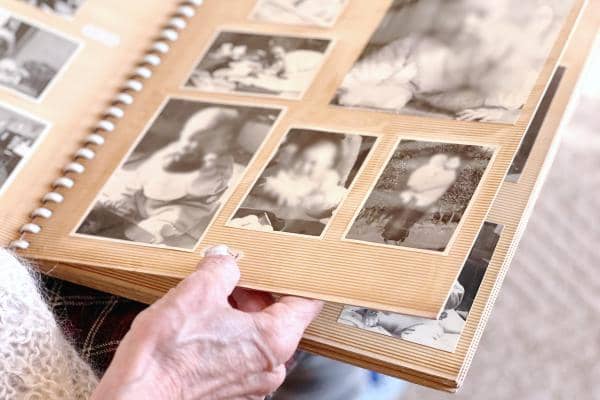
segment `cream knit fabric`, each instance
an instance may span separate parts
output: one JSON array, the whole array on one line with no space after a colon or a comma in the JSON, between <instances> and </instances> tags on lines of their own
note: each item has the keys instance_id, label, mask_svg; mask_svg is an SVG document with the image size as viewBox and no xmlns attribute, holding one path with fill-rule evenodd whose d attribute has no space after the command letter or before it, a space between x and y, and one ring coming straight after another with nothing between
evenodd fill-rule
<instances>
[{"instance_id":1,"label":"cream knit fabric","mask_svg":"<svg viewBox=\"0 0 600 400\"><path fill-rule=\"evenodd\" d=\"M88 399L97 383L97 378L91 369L79 356L76 351L66 339L39 291L35 280L26 266L20 262L7 251L0 249L0 399L5 400L29 399L34 400L53 400Z\"/></svg>"}]
</instances>

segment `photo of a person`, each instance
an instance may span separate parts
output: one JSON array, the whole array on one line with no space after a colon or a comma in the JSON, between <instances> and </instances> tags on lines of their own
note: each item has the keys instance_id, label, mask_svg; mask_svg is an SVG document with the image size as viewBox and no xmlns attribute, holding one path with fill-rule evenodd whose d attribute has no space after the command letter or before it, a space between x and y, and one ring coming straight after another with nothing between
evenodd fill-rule
<instances>
[{"instance_id":1,"label":"photo of a person","mask_svg":"<svg viewBox=\"0 0 600 400\"><path fill-rule=\"evenodd\" d=\"M396 246L435 251L445 251L474 194L493 155L493 148L482 146L407 140L402 140L395 150L346 235L346 239Z\"/></svg>"},{"instance_id":2,"label":"photo of a person","mask_svg":"<svg viewBox=\"0 0 600 400\"><path fill-rule=\"evenodd\" d=\"M238 181L279 115L280 110L276 109L204 103L190 100L170 99L124 164L111 178L104 187L90 212L79 227L76 233L129 241L189 249L193 249L218 210Z\"/></svg>"},{"instance_id":3,"label":"photo of a person","mask_svg":"<svg viewBox=\"0 0 600 400\"><path fill-rule=\"evenodd\" d=\"M292 129L287 134L283 142L227 226L266 231L277 231L314 236L320 236L335 211L345 196L353 180L375 142L376 137L303 129Z\"/></svg>"},{"instance_id":4,"label":"photo of a person","mask_svg":"<svg viewBox=\"0 0 600 400\"><path fill-rule=\"evenodd\" d=\"M30 4L44 11L54 13L63 16L70 16L74 15L77 10L85 0L18 0Z\"/></svg>"},{"instance_id":5,"label":"photo of a person","mask_svg":"<svg viewBox=\"0 0 600 400\"><path fill-rule=\"evenodd\" d=\"M546 0L501 0L497 1L475 0L394 0L387 13L355 64L345 77L332 103L341 106L366 108L383 111L440 118L515 124L565 19L573 1Z\"/></svg>"},{"instance_id":6,"label":"photo of a person","mask_svg":"<svg viewBox=\"0 0 600 400\"><path fill-rule=\"evenodd\" d=\"M434 348L454 353L468 316L494 252L502 231L502 225L489 222L485 222L461 271L458 280L455 282L439 319L431 319L352 306L344 306L337 322Z\"/></svg>"},{"instance_id":7,"label":"photo of a person","mask_svg":"<svg viewBox=\"0 0 600 400\"><path fill-rule=\"evenodd\" d=\"M232 32L220 32L187 81L184 87L206 91L252 93L291 98L298 98L307 89L322 61L330 42L322 39Z\"/></svg>"},{"instance_id":8,"label":"photo of a person","mask_svg":"<svg viewBox=\"0 0 600 400\"><path fill-rule=\"evenodd\" d=\"M323 27L328 27L333 26L336 20L349 0L330 0L326 1L320 0L258 0L250 18L260 21L264 21L285 24L308 25Z\"/></svg>"},{"instance_id":9,"label":"photo of a person","mask_svg":"<svg viewBox=\"0 0 600 400\"><path fill-rule=\"evenodd\" d=\"M0 86L13 90L33 98L39 98L52 81L76 51L78 45L74 42L51 32L34 26L0 10Z\"/></svg>"},{"instance_id":10,"label":"photo of a person","mask_svg":"<svg viewBox=\"0 0 600 400\"><path fill-rule=\"evenodd\" d=\"M31 152L38 139L47 128L47 124L36 120L6 106L0 104L0 194L8 184L10 179L19 166L22 165L23 161Z\"/></svg>"}]
</instances>

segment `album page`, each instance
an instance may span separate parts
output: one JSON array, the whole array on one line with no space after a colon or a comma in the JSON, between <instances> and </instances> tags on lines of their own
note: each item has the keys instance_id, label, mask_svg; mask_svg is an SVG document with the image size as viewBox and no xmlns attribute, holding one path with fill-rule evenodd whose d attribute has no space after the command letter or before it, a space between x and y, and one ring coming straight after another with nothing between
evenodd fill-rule
<instances>
[{"instance_id":1,"label":"album page","mask_svg":"<svg viewBox=\"0 0 600 400\"><path fill-rule=\"evenodd\" d=\"M301 345L305 349L366 368L372 369L416 383L448 391L454 391L462 384L481 334L510 263L511 258L536 197L559 141L561 131L567 133L572 125L560 122L570 120L577 103L571 100L600 19L600 14L592 12L600 8L600 2L596 1L586 12L542 99L501 188L481 229L438 320L422 318L360 307L327 303L323 312L307 331ZM103 268L49 263L41 267L51 275L150 304L178 283L178 279ZM524 216L515 219L515 213ZM588 65L587 74L593 72Z\"/></svg>"},{"instance_id":2,"label":"album page","mask_svg":"<svg viewBox=\"0 0 600 400\"><path fill-rule=\"evenodd\" d=\"M238 1L235 8L224 7L222 2L206 0L115 129L115 140L108 140L84 174L87 183L71 190L42 234L31 235L31 247L23 253L38 259L121 269L171 277L183 277L194 269L206 246L227 242L239 255L244 287L308 296L336 302L427 317L439 317L517 151L581 9L582 1L520 3L516 13L513 0L492 3L480 0L450 2L389 0L368 3L356 1Z\"/></svg>"},{"instance_id":3,"label":"album page","mask_svg":"<svg viewBox=\"0 0 600 400\"><path fill-rule=\"evenodd\" d=\"M161 29L161 21L166 21L176 8L176 2L166 7L163 1L74 0L66 1L26 0L5 0L0 4L0 221L0 245L6 246L19 236L19 229L30 220L31 212L42 206L41 201L45 194L53 190L52 184L85 141L86 135L93 132L98 121L109 109L115 95L130 75L136 63L150 46ZM64 180L58 183L69 184Z\"/></svg>"}]
</instances>

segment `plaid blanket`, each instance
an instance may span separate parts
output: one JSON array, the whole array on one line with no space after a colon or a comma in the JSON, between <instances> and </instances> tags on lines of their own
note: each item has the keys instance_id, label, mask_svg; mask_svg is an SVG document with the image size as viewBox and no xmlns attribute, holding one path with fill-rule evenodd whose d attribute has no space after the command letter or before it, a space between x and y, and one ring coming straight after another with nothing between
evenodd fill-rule
<instances>
[{"instance_id":1,"label":"plaid blanket","mask_svg":"<svg viewBox=\"0 0 600 400\"><path fill-rule=\"evenodd\" d=\"M128 330L135 316L144 309L146 305L81 286L45 276L42 276L42 289L45 294L47 302L64 330L66 336L78 350L84 360L90 364L100 377L104 373L111 361L118 344Z\"/></svg>"}]
</instances>

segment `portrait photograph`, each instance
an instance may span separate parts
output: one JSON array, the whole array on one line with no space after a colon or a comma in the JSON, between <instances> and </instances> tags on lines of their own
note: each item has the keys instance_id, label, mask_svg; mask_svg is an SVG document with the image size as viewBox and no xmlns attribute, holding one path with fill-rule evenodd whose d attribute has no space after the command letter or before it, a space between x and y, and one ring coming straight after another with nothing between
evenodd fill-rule
<instances>
[{"instance_id":1,"label":"portrait photograph","mask_svg":"<svg viewBox=\"0 0 600 400\"><path fill-rule=\"evenodd\" d=\"M349 0L258 0L256 5L252 13L251 18L255 20L276 23L285 24L306 25L320 27L329 27L333 26Z\"/></svg>"},{"instance_id":2,"label":"portrait photograph","mask_svg":"<svg viewBox=\"0 0 600 400\"><path fill-rule=\"evenodd\" d=\"M352 68L347 72L331 103L339 106L365 108L380 111L438 118L512 124L517 121L572 5L572 0L451 0L394 0L381 22Z\"/></svg>"},{"instance_id":3,"label":"portrait photograph","mask_svg":"<svg viewBox=\"0 0 600 400\"><path fill-rule=\"evenodd\" d=\"M493 148L484 146L407 140L401 140L397 146L345 236L346 239L383 245L442 252L446 250L494 154Z\"/></svg>"},{"instance_id":4,"label":"portrait photograph","mask_svg":"<svg viewBox=\"0 0 600 400\"><path fill-rule=\"evenodd\" d=\"M468 316L478 291L495 250L503 227L495 223L485 222L461 271L457 280L454 284L439 319L431 319L352 306L344 306L337 322L347 325L449 352L454 352L457 346Z\"/></svg>"},{"instance_id":5,"label":"portrait photograph","mask_svg":"<svg viewBox=\"0 0 600 400\"><path fill-rule=\"evenodd\" d=\"M18 0L22 2L27 3L44 11L56 14L61 16L72 17L78 9L85 0Z\"/></svg>"},{"instance_id":6,"label":"portrait photograph","mask_svg":"<svg viewBox=\"0 0 600 400\"><path fill-rule=\"evenodd\" d=\"M194 248L218 211L238 182L278 118L281 109L201 102L186 99L170 98L133 150L101 190L90 211L76 230L77 234L192 250Z\"/></svg>"},{"instance_id":7,"label":"portrait photograph","mask_svg":"<svg viewBox=\"0 0 600 400\"><path fill-rule=\"evenodd\" d=\"M14 173L24 160L31 152L38 139L47 128L47 124L34 119L22 113L0 104L0 194L8 184Z\"/></svg>"},{"instance_id":8,"label":"portrait photograph","mask_svg":"<svg viewBox=\"0 0 600 400\"><path fill-rule=\"evenodd\" d=\"M316 130L294 128L289 131L266 167L232 218L227 225L231 227L270 232L281 232L318 237L322 234L336 210L345 197L352 183L375 143L376 137Z\"/></svg>"},{"instance_id":9,"label":"portrait photograph","mask_svg":"<svg viewBox=\"0 0 600 400\"><path fill-rule=\"evenodd\" d=\"M31 98L38 99L49 85L56 77L76 51L78 47L77 43L57 34L32 25L0 10L0 87L4 87Z\"/></svg>"},{"instance_id":10,"label":"portrait photograph","mask_svg":"<svg viewBox=\"0 0 600 400\"><path fill-rule=\"evenodd\" d=\"M330 41L322 39L236 32L220 32L185 84L186 88L217 92L231 92L268 95L289 98L299 98L309 86L322 63Z\"/></svg>"}]
</instances>

